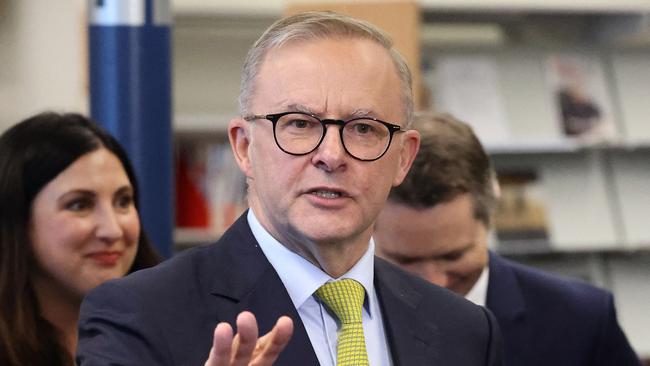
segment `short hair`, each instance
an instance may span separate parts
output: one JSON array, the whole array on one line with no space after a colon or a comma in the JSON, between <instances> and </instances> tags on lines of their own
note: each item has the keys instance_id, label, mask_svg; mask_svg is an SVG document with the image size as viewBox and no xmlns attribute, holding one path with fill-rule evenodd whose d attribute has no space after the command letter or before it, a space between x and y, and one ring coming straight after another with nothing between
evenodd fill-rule
<instances>
[{"instance_id":1,"label":"short hair","mask_svg":"<svg viewBox=\"0 0 650 366\"><path fill-rule=\"evenodd\" d=\"M417 208L430 208L444 202L448 202L460 194L469 193L473 199L475 217L489 227L490 218L496 202L495 181L495 174L490 159L470 126L447 114L428 114L417 114L414 118L413 128L419 131L421 135L420 148L410 170L402 184L392 189L389 195L389 201Z\"/></svg>"},{"instance_id":2,"label":"short hair","mask_svg":"<svg viewBox=\"0 0 650 366\"><path fill-rule=\"evenodd\" d=\"M125 152L114 137L88 118L78 114L60 114L48 112L33 116L11 127L0 138L0 364L13 365L17 364L50 365L67 364L62 349L55 336L56 332L52 325L40 316L40 312L30 280L35 264L35 256L29 239L28 228L34 199L45 186L80 157L103 147L110 151L119 159L133 187L136 209L138 205L138 187L134 171ZM159 259L142 229L135 259L129 272L157 264Z\"/></svg>"},{"instance_id":3,"label":"short hair","mask_svg":"<svg viewBox=\"0 0 650 366\"><path fill-rule=\"evenodd\" d=\"M253 45L246 56L243 67L239 101L240 115L245 116L251 113L249 109L251 100L255 90L255 81L265 57L270 50L294 43L323 39L366 39L375 42L383 47L389 54L394 64L401 83L401 90L404 107L405 126L410 126L413 113L412 79L410 71L404 58L395 48L391 39L385 32L368 22L356 19L349 16L329 11L310 11L296 14L279 20L272 24Z\"/></svg>"}]
</instances>

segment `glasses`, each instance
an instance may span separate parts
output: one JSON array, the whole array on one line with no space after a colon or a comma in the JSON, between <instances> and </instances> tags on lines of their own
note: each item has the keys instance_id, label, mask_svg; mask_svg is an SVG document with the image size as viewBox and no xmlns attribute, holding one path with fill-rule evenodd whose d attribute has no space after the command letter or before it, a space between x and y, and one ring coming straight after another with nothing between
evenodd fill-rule
<instances>
[{"instance_id":1,"label":"glasses","mask_svg":"<svg viewBox=\"0 0 650 366\"><path fill-rule=\"evenodd\" d=\"M349 120L321 119L311 114L299 112L286 112L274 114L246 116L243 120L250 121L261 119L265 119L273 123L273 131L276 144L285 153L298 156L308 154L316 150L323 140L327 130L327 125L340 125L339 132L342 144L346 152L354 158L363 161L372 161L377 160L385 154L391 143L394 133L404 132L400 126L382 121L375 118L366 117L354 118Z\"/></svg>"}]
</instances>

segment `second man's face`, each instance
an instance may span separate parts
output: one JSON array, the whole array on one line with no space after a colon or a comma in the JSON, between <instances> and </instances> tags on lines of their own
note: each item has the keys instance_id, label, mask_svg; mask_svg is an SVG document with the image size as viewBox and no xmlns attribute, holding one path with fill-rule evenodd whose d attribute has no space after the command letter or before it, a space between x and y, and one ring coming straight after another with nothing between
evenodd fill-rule
<instances>
[{"instance_id":1,"label":"second man's face","mask_svg":"<svg viewBox=\"0 0 650 366\"><path fill-rule=\"evenodd\" d=\"M388 151L381 159L370 162L359 161L347 154L342 145L337 126L330 125L322 143L314 152L301 156L288 155L278 148L273 139L272 123L266 120L257 120L246 126L249 140L248 155L242 166L249 178L251 206L262 224L283 244L302 246L344 243L357 240L364 251L372 229L372 224L385 201L390 188L403 180L418 144L419 136L415 131L396 134ZM371 41L354 39L325 39L286 45L270 51L266 56L257 77L250 111L255 114L265 114L295 111L311 113L320 117L345 120L355 117L373 117L404 126L404 111L400 82L393 62L385 49ZM405 145L411 146L411 150L403 149Z\"/></svg>"},{"instance_id":2,"label":"second man's face","mask_svg":"<svg viewBox=\"0 0 650 366\"><path fill-rule=\"evenodd\" d=\"M488 233L484 223L474 217L473 203L469 194L461 194L450 201L439 204L431 208L415 209L402 204L389 202L379 216L374 236L378 255L435 284L449 289L463 296L467 294L477 281L488 260L487 247Z\"/></svg>"}]
</instances>

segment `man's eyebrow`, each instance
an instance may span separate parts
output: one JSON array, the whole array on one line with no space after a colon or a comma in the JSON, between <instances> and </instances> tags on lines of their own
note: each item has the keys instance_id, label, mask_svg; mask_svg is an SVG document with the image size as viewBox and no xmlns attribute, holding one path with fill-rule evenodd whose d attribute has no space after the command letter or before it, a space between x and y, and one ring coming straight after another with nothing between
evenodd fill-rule
<instances>
[{"instance_id":1,"label":"man's eyebrow","mask_svg":"<svg viewBox=\"0 0 650 366\"><path fill-rule=\"evenodd\" d=\"M299 112L316 115L318 113L316 113L310 108L302 104L297 103L293 103L286 106L287 111L292 111Z\"/></svg>"},{"instance_id":2,"label":"man's eyebrow","mask_svg":"<svg viewBox=\"0 0 650 366\"><path fill-rule=\"evenodd\" d=\"M350 117L354 118L363 117L376 117L376 114L370 109L362 108L364 109L357 109L353 111L350 115Z\"/></svg>"},{"instance_id":3,"label":"man's eyebrow","mask_svg":"<svg viewBox=\"0 0 650 366\"><path fill-rule=\"evenodd\" d=\"M448 252L439 253L430 257L432 259L438 259L452 256L456 256L460 255L464 253L473 247L476 243L472 242L468 243L462 247L447 251Z\"/></svg>"},{"instance_id":4,"label":"man's eyebrow","mask_svg":"<svg viewBox=\"0 0 650 366\"><path fill-rule=\"evenodd\" d=\"M389 257L397 261L402 262L414 262L422 259L424 257L420 256L410 256L402 254L398 252L388 250L384 250L384 253Z\"/></svg>"},{"instance_id":5,"label":"man's eyebrow","mask_svg":"<svg viewBox=\"0 0 650 366\"><path fill-rule=\"evenodd\" d=\"M366 108L361 108L353 110L350 114L341 117L345 119L356 118L360 118L367 117L376 118L376 113L373 112L373 110ZM292 111L305 113L313 115L319 116L320 114L311 108L299 103L292 103L285 107L286 111Z\"/></svg>"}]
</instances>

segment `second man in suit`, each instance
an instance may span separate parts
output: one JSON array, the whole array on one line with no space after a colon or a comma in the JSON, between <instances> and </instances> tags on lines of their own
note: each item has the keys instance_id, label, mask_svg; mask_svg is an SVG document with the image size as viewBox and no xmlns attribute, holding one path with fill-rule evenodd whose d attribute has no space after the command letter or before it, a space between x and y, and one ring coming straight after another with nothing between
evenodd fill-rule
<instances>
[{"instance_id":1,"label":"second man in suit","mask_svg":"<svg viewBox=\"0 0 650 366\"><path fill-rule=\"evenodd\" d=\"M422 115L415 118L414 127L421 133L421 146L415 161L403 184L392 190L387 204L381 212L376 224L375 237L378 254L431 282L447 288L480 305L487 306L496 316L503 334L506 365L603 366L627 365L636 366L639 362L617 322L613 299L610 293L581 282L565 279L511 262L488 250L488 235L498 187L490 160L471 128L467 125L447 115Z\"/></svg>"}]
</instances>

